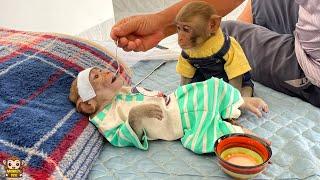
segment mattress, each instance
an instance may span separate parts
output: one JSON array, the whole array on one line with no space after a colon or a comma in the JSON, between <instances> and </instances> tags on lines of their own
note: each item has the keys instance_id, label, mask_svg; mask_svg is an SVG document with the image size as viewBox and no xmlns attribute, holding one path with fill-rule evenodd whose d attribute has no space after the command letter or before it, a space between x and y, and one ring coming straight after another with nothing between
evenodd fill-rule
<instances>
[{"instance_id":1,"label":"mattress","mask_svg":"<svg viewBox=\"0 0 320 180\"><path fill-rule=\"evenodd\" d=\"M258 83L255 83L255 96L261 97L269 104L270 112L257 119L252 113L244 112L239 119L241 125L252 130L261 137L269 139L272 143L271 147L273 152L271 163L265 171L255 178L260 179L320 179L320 109L313 106L297 98L288 96L266 87ZM217 163L217 157L213 154L198 155L184 148L179 141L151 141L149 147L149 151L143 151L133 147L121 148L114 147L106 141L101 153L89 173L88 178L96 180L101 179L196 179L202 178L207 179L213 178L216 179L223 179L230 178L221 169ZM175 67L176 61L172 61L155 60L153 61L141 61L135 64L132 68L134 73L133 80L133 84L137 83L161 64L164 63L139 85L152 89L157 89L169 93L175 89L179 83L179 77L175 72Z\"/></svg>"}]
</instances>

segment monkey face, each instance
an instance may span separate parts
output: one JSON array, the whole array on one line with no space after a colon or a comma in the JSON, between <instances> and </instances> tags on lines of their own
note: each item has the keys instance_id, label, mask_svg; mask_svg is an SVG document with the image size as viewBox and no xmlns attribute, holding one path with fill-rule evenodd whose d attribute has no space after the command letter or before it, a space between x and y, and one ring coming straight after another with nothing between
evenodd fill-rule
<instances>
[{"instance_id":1,"label":"monkey face","mask_svg":"<svg viewBox=\"0 0 320 180\"><path fill-rule=\"evenodd\" d=\"M7 163L7 167L10 169L20 169L21 164L20 160L11 160L9 159Z\"/></svg>"},{"instance_id":2,"label":"monkey face","mask_svg":"<svg viewBox=\"0 0 320 180\"><path fill-rule=\"evenodd\" d=\"M202 45L206 40L210 38L211 34L209 29L208 22L197 16L192 18L189 21L181 22L178 21L176 24L178 35L178 43L181 48L185 50L188 49L196 48Z\"/></svg>"},{"instance_id":3,"label":"monkey face","mask_svg":"<svg viewBox=\"0 0 320 180\"><path fill-rule=\"evenodd\" d=\"M114 73L108 70L104 69L97 68L93 68L90 73L89 79L90 77L90 82L95 90L96 91L107 88L111 88L112 89L117 90L121 88L123 84L123 80L120 76L116 77Z\"/></svg>"},{"instance_id":4,"label":"monkey face","mask_svg":"<svg viewBox=\"0 0 320 180\"><path fill-rule=\"evenodd\" d=\"M117 93L122 87L124 83L124 81L121 76L115 76L115 73L109 70L97 68L90 69L89 75L89 82L93 89L96 96L88 100L84 101L81 98L78 91L78 84L77 86L78 77L73 81L70 90L69 99L76 105L77 111L83 113L87 115L92 115L96 112L103 106L111 101Z\"/></svg>"},{"instance_id":5,"label":"monkey face","mask_svg":"<svg viewBox=\"0 0 320 180\"><path fill-rule=\"evenodd\" d=\"M195 2L191 2L187 4L182 8L180 10L177 15L175 20L177 28L178 36L178 42L181 48L185 50L188 49L197 49L217 31L220 25L221 20L220 16L216 15L216 11L214 9L210 4L206 2L197 1Z\"/></svg>"},{"instance_id":6,"label":"monkey face","mask_svg":"<svg viewBox=\"0 0 320 180\"><path fill-rule=\"evenodd\" d=\"M192 26L189 25L189 23L185 23L180 22L176 23L176 24L178 35L178 42L179 46L183 49L188 49L193 47L194 45L191 40L194 32Z\"/></svg>"},{"instance_id":7,"label":"monkey face","mask_svg":"<svg viewBox=\"0 0 320 180\"><path fill-rule=\"evenodd\" d=\"M122 80L121 76L116 77L114 73L108 70L104 69L97 68L93 68L90 72L89 79L90 77L90 82L96 94L95 100L101 100L112 99L116 93L117 92L121 89L124 83L123 78Z\"/></svg>"}]
</instances>

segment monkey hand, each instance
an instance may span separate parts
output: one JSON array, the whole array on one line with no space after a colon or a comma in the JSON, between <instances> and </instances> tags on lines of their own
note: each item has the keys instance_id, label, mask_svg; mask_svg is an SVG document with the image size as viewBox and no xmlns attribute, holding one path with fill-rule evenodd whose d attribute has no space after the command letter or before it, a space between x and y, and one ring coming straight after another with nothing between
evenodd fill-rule
<instances>
[{"instance_id":1,"label":"monkey hand","mask_svg":"<svg viewBox=\"0 0 320 180\"><path fill-rule=\"evenodd\" d=\"M254 136L258 136L257 137L259 136L252 131L248 129L244 128L242 128L245 134L249 134ZM269 139L262 138L261 139L267 143L269 145L271 145L271 141L267 140Z\"/></svg>"},{"instance_id":2,"label":"monkey hand","mask_svg":"<svg viewBox=\"0 0 320 180\"><path fill-rule=\"evenodd\" d=\"M225 121L230 123L230 124L242 127L238 122L237 119L232 118L230 119L225 119Z\"/></svg>"},{"instance_id":3,"label":"monkey hand","mask_svg":"<svg viewBox=\"0 0 320 180\"><path fill-rule=\"evenodd\" d=\"M163 114L162 110L159 105L151 104L146 104L144 105L140 105L144 107L142 107L144 112L144 116L150 118L157 118L158 120L162 120L163 118Z\"/></svg>"},{"instance_id":4,"label":"monkey hand","mask_svg":"<svg viewBox=\"0 0 320 180\"><path fill-rule=\"evenodd\" d=\"M126 51L146 51L156 46L161 40L170 35L174 33L176 30L175 26L167 23L167 18L163 15L155 13L156 14L151 14L139 15L127 17L121 20L114 25L111 30L110 35L113 40L119 40L118 46L122 48Z\"/></svg>"},{"instance_id":5,"label":"monkey hand","mask_svg":"<svg viewBox=\"0 0 320 180\"><path fill-rule=\"evenodd\" d=\"M253 113L258 117L262 117L262 112L260 111L266 112L270 111L269 110L268 106L265 101L260 98L254 97L243 97L244 101L240 108L241 108L245 110L249 111Z\"/></svg>"},{"instance_id":6,"label":"monkey hand","mask_svg":"<svg viewBox=\"0 0 320 180\"><path fill-rule=\"evenodd\" d=\"M161 110L160 106L153 104L143 104L145 105L140 105L135 107L130 110L128 118L129 123L132 128L137 135L140 140L141 140L143 133L143 122L142 124L143 117L153 118L157 118L158 120L162 120L163 116L162 110Z\"/></svg>"},{"instance_id":7,"label":"monkey hand","mask_svg":"<svg viewBox=\"0 0 320 180\"><path fill-rule=\"evenodd\" d=\"M133 108L131 110L129 113L129 120L131 119L141 119L142 117L153 118L157 118L158 120L162 120L163 116L163 114L162 110L159 105L153 104L142 104L144 105L140 105ZM130 120L132 121L134 120Z\"/></svg>"}]
</instances>

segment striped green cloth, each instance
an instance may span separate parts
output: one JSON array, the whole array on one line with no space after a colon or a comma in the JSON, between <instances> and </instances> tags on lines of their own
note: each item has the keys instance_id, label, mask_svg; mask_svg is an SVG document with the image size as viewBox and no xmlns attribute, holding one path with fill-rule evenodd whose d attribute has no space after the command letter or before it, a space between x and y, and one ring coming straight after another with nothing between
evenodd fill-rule
<instances>
[{"instance_id":1,"label":"striped green cloth","mask_svg":"<svg viewBox=\"0 0 320 180\"><path fill-rule=\"evenodd\" d=\"M227 122L222 120L221 116L226 119L229 118L237 118L241 113L238 108L244 102L239 91L223 81L222 79L212 78L206 81L190 84L180 87L175 91L175 95L178 101L184 135L181 139L183 146L197 153L208 153L214 151L214 144L216 140L223 135L231 133L243 133L242 129Z\"/></svg>"},{"instance_id":2,"label":"striped green cloth","mask_svg":"<svg viewBox=\"0 0 320 180\"><path fill-rule=\"evenodd\" d=\"M112 104L107 105L103 110L90 120L99 130L110 143L115 146L119 147L134 146L140 149L144 150L148 150L148 141L145 130L141 142L133 130L130 126L128 121L124 117L120 117L116 115L118 113L113 113L113 111L116 111L116 107L114 105L118 103L140 101L142 102L144 100L144 96L139 93L132 94L128 92L126 93L119 93L114 99Z\"/></svg>"},{"instance_id":3,"label":"striped green cloth","mask_svg":"<svg viewBox=\"0 0 320 180\"><path fill-rule=\"evenodd\" d=\"M99 130L112 145L120 147L129 146L134 146L140 149L148 150L148 132L155 130L161 125L154 124L154 128L150 128L147 132L145 131L141 142L130 126L127 119L130 109L135 106L148 102L152 102L159 105L163 110L164 113L172 113L172 116L168 115L164 117L175 117L166 120L167 122L180 121L176 127L179 137L176 137L177 133L173 133L173 137L177 139L181 138L182 145L196 153L208 153L214 151L213 147L216 139L223 135L236 132L243 133L242 129L222 120L222 118L238 118L240 115L239 107L243 102L239 91L220 79L212 78L208 80L179 87L174 93L169 95L171 102L165 106L163 97L156 96L152 97L139 93L132 93L132 91L121 92L114 98L113 103L108 105L94 117L90 120ZM153 139L161 139L160 133L171 133L160 131L158 136ZM165 108L170 106L174 106L170 112Z\"/></svg>"}]
</instances>

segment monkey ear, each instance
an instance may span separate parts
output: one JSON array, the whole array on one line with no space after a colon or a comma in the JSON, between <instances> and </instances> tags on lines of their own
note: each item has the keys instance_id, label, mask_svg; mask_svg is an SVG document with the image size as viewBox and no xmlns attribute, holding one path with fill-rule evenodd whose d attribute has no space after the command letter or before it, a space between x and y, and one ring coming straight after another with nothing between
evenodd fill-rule
<instances>
[{"instance_id":1,"label":"monkey ear","mask_svg":"<svg viewBox=\"0 0 320 180\"><path fill-rule=\"evenodd\" d=\"M83 113L91 115L92 114L96 112L97 104L97 102L96 101L92 99L88 101L85 102L84 103L80 97L77 101L76 105L77 111Z\"/></svg>"},{"instance_id":2,"label":"monkey ear","mask_svg":"<svg viewBox=\"0 0 320 180\"><path fill-rule=\"evenodd\" d=\"M222 17L217 15L213 15L210 17L209 28L210 32L213 33L214 33L219 29Z\"/></svg>"},{"instance_id":3,"label":"monkey ear","mask_svg":"<svg viewBox=\"0 0 320 180\"><path fill-rule=\"evenodd\" d=\"M3 161L3 165L6 166L6 162L8 161L4 160Z\"/></svg>"}]
</instances>

